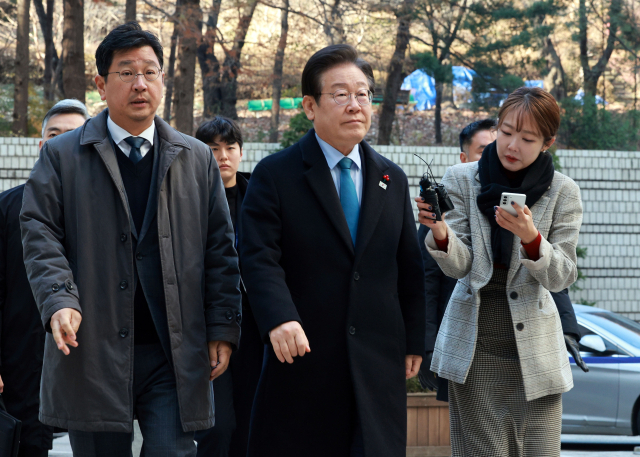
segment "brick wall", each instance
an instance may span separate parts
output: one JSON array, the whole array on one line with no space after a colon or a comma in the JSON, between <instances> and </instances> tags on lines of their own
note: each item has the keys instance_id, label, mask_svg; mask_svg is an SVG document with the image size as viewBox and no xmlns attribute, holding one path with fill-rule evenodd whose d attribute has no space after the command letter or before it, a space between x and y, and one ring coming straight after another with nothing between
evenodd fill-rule
<instances>
[{"instance_id":1,"label":"brick wall","mask_svg":"<svg viewBox=\"0 0 640 457\"><path fill-rule=\"evenodd\" d=\"M640 322L640 217L637 212L640 205L640 152L558 150L558 154L564 173L573 178L581 188L584 208L584 217L579 244L588 250L588 257L578 263L588 278L580 284L583 290L571 293L574 301L586 300L596 302L597 306L618 312ZM418 183L426 166L412 153L418 153L428 161L433 160L433 171L439 179L448 167L457 163L459 155L457 148L445 147L418 147L380 146L376 150L402 167L408 175L413 195L418 195ZM29 138L0 138L0 190L5 190L25 182L38 154L38 140ZM251 171L262 158L279 149L278 145L271 144L251 143L245 145L240 171Z\"/></svg>"}]
</instances>

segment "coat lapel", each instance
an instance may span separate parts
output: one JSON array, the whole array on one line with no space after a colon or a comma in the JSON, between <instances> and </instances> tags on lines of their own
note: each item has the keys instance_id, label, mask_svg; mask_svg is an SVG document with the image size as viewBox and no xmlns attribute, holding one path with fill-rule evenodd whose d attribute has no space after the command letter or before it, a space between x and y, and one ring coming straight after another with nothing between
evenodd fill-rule
<instances>
[{"instance_id":1,"label":"coat lapel","mask_svg":"<svg viewBox=\"0 0 640 457\"><path fill-rule=\"evenodd\" d=\"M298 144L302 151L303 161L310 167L304 174L305 178L319 202L350 252L354 254L354 248L351 236L329 167L315 136L315 132L312 128Z\"/></svg>"},{"instance_id":2,"label":"coat lapel","mask_svg":"<svg viewBox=\"0 0 640 457\"><path fill-rule=\"evenodd\" d=\"M379 186L382 178L389 166L382 158L379 154L374 151L364 140L360 145L363 155L366 172L364 176L363 192L356 244L356 263L363 253L373 234L383 210L387 197L389 191Z\"/></svg>"},{"instance_id":3,"label":"coat lapel","mask_svg":"<svg viewBox=\"0 0 640 457\"><path fill-rule=\"evenodd\" d=\"M491 225L487 219L480 211L478 207L475 199L480 192L480 188L481 186L477 169L476 170L474 181L474 187L475 191L474 196L474 200L471 204L471 207L476 209L477 212L485 248L487 259L489 259L492 265L493 256L491 246Z\"/></svg>"}]
</instances>

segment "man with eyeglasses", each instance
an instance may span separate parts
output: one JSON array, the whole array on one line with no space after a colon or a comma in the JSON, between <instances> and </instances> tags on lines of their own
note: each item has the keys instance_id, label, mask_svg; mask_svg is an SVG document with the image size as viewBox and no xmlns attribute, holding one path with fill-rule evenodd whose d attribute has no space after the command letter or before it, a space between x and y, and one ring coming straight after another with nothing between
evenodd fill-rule
<instances>
[{"instance_id":1,"label":"man with eyeglasses","mask_svg":"<svg viewBox=\"0 0 640 457\"><path fill-rule=\"evenodd\" d=\"M225 371L233 347L238 345L241 318L238 263L234 245L235 238L218 166L209 146L176 131L155 115L163 94L163 50L158 38L132 21L111 31L96 50L96 86L109 107L77 130L47 141L26 185L20 218L26 270L47 334L42 378L40 420L46 424L68 429L74 457L130 457L133 416L139 419L145 457L174 456L195 456L194 431L214 426L213 396L210 381Z\"/></svg>"},{"instance_id":2,"label":"man with eyeglasses","mask_svg":"<svg viewBox=\"0 0 640 457\"><path fill-rule=\"evenodd\" d=\"M304 456L309 457L384 457L406 455L406 379L416 375L425 349L425 305L422 263L407 178L398 166L376 153L363 139L371 126L371 102L374 80L371 66L349 45L332 45L311 56L302 73L303 109L315 127L295 145L262 160L255 169L242 206L239 231L240 255L249 302L266 346L263 368L253 407L248 457Z\"/></svg>"}]
</instances>

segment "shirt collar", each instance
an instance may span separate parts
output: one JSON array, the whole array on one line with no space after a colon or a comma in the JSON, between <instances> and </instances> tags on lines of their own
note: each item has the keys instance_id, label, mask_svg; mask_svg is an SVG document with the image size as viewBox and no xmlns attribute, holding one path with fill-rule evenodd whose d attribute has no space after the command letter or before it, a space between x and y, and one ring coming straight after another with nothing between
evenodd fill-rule
<instances>
[{"instance_id":1,"label":"shirt collar","mask_svg":"<svg viewBox=\"0 0 640 457\"><path fill-rule=\"evenodd\" d=\"M113 121L109 115L107 121L107 126L116 145L120 144L125 138L132 136L136 136L128 132ZM147 141L153 146L153 143L155 131L155 122L152 122L151 126L137 136L143 138Z\"/></svg>"},{"instance_id":2,"label":"shirt collar","mask_svg":"<svg viewBox=\"0 0 640 457\"><path fill-rule=\"evenodd\" d=\"M320 138L316 133L316 138L323 152L327 162L330 169L333 169L345 156L339 151ZM352 160L359 169L361 169L361 159L359 151L359 144L356 144L353 149L346 157Z\"/></svg>"}]
</instances>

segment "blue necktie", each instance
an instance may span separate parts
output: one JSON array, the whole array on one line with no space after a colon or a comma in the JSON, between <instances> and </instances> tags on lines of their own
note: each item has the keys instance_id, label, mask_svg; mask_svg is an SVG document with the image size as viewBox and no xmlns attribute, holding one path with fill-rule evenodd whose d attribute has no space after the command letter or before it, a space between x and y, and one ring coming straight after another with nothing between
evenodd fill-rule
<instances>
[{"instance_id":1,"label":"blue necktie","mask_svg":"<svg viewBox=\"0 0 640 457\"><path fill-rule=\"evenodd\" d=\"M125 142L131 146L131 149L129 155L129 159L136 165L142 158L140 147L143 145L146 140L144 138L131 136L124 139Z\"/></svg>"},{"instance_id":2,"label":"blue necktie","mask_svg":"<svg viewBox=\"0 0 640 457\"><path fill-rule=\"evenodd\" d=\"M356 191L350 172L353 161L345 156L339 163L341 169L340 182L340 200L351 235L354 246L355 246L358 226L359 212L360 208Z\"/></svg>"}]
</instances>

